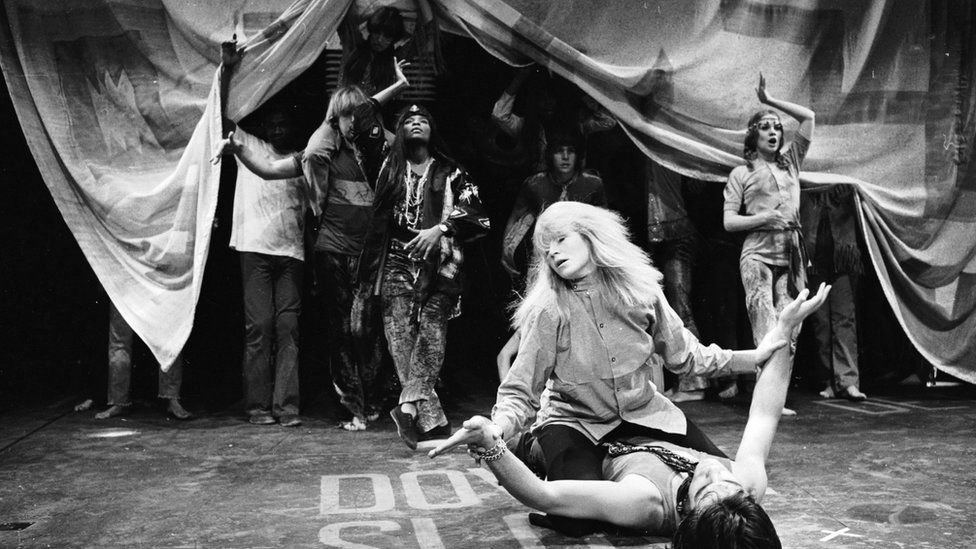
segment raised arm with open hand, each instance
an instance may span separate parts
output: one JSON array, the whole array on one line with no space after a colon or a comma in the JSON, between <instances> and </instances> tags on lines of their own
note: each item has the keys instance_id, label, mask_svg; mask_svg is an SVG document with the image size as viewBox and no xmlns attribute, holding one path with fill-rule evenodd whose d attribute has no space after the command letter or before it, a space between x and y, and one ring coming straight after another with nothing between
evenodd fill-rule
<instances>
[{"instance_id":1,"label":"raised arm with open hand","mask_svg":"<svg viewBox=\"0 0 976 549\"><path fill-rule=\"evenodd\" d=\"M410 85L408 80L403 71L404 68L411 64L405 60L399 60L394 57L394 67L395 81L391 85L384 89L379 91L372 96L380 105L385 105L404 89Z\"/></svg>"},{"instance_id":2,"label":"raised arm with open hand","mask_svg":"<svg viewBox=\"0 0 976 549\"><path fill-rule=\"evenodd\" d=\"M766 81L764 76L760 72L760 78L756 93L760 102L778 109L784 112L800 122L797 132L809 139L812 137L815 123L815 113L809 108L793 103L773 98L766 89Z\"/></svg>"},{"instance_id":3,"label":"raised arm with open hand","mask_svg":"<svg viewBox=\"0 0 976 549\"><path fill-rule=\"evenodd\" d=\"M761 501L767 484L765 463L781 416L791 378L792 362L786 348L773 353L762 369L754 389L749 416L733 465L733 472L745 488L755 495L757 501ZM816 294L808 299L809 290L805 289L781 312L777 323L764 339L776 340L787 337L791 330L823 304L831 287L821 284Z\"/></svg>"},{"instance_id":4,"label":"raised arm with open hand","mask_svg":"<svg viewBox=\"0 0 976 549\"><path fill-rule=\"evenodd\" d=\"M781 326L786 329L792 329L801 324L805 318L811 314L824 303L831 287L825 284L821 283L816 294L808 299L809 289L803 289L796 298L782 310L778 317L778 321Z\"/></svg>"}]
</instances>

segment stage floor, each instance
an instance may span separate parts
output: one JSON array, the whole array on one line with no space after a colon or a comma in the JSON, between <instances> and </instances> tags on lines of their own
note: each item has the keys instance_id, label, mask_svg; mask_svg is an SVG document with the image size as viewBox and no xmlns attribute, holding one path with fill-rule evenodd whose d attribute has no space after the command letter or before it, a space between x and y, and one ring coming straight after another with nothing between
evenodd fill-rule
<instances>
[{"instance_id":1,"label":"stage floor","mask_svg":"<svg viewBox=\"0 0 976 549\"><path fill-rule=\"evenodd\" d=\"M91 412L72 412L73 400L0 414L0 547L203 547L251 548L268 547L422 548L663 547L666 540L595 535L577 541L527 524L527 510L505 492L462 451L434 460L408 450L396 437L391 421L385 417L365 432L350 433L337 428L335 419L312 415L299 428L249 425L232 409L206 412L190 422L167 420L155 409L138 407L127 417L98 421ZM792 398L799 416L784 418L772 450L767 508L786 548L976 547L976 437L976 391L970 386L940 388L896 387L861 405L799 393ZM747 403L743 400L731 405L707 402L681 404L683 409L727 452L733 453L746 417ZM451 412L453 423L490 409L492 395L484 393Z\"/></svg>"}]
</instances>

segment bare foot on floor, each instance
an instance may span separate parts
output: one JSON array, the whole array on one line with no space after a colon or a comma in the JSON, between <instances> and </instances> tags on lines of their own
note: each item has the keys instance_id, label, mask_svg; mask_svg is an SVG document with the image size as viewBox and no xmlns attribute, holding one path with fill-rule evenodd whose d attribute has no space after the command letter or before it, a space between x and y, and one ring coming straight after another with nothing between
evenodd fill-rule
<instances>
[{"instance_id":1,"label":"bare foot on floor","mask_svg":"<svg viewBox=\"0 0 976 549\"><path fill-rule=\"evenodd\" d=\"M181 420L186 420L192 418L192 414L184 408L183 408L178 399L169 399L169 403L167 409L167 413L176 419Z\"/></svg>"},{"instance_id":2,"label":"bare foot on floor","mask_svg":"<svg viewBox=\"0 0 976 549\"><path fill-rule=\"evenodd\" d=\"M93 399L87 399L76 405L73 409L77 412L86 411L90 409L93 405Z\"/></svg>"},{"instance_id":3,"label":"bare foot on floor","mask_svg":"<svg viewBox=\"0 0 976 549\"><path fill-rule=\"evenodd\" d=\"M367 424L363 420L358 417L354 416L350 421L344 421L339 423L339 426L343 429L349 431L361 431L366 430Z\"/></svg>"},{"instance_id":4,"label":"bare foot on floor","mask_svg":"<svg viewBox=\"0 0 976 549\"><path fill-rule=\"evenodd\" d=\"M128 411L128 407L117 405L112 405L104 411L95 414L95 419L105 419L118 416L125 415Z\"/></svg>"},{"instance_id":5,"label":"bare foot on floor","mask_svg":"<svg viewBox=\"0 0 976 549\"><path fill-rule=\"evenodd\" d=\"M719 391L718 395L719 399L724 400L729 400L735 398L738 394L738 387L736 382L732 382L727 386Z\"/></svg>"}]
</instances>

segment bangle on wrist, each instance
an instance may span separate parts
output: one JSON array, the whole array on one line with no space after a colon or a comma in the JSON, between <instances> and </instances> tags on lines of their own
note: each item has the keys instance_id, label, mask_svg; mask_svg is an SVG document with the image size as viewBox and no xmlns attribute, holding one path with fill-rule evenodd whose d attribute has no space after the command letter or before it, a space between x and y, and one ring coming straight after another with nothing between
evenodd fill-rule
<instances>
[{"instance_id":1,"label":"bangle on wrist","mask_svg":"<svg viewBox=\"0 0 976 549\"><path fill-rule=\"evenodd\" d=\"M487 450L482 448L473 451L473 455L475 459L476 464L480 465L483 460L486 463L490 463L499 459L508 451L506 443L502 440L498 440L496 444Z\"/></svg>"}]
</instances>

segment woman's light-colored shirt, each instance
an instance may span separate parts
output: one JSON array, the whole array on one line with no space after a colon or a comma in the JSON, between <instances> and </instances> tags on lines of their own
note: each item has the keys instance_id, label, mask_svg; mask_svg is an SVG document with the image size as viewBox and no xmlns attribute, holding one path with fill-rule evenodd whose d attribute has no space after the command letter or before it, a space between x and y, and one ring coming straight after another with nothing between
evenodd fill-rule
<instances>
[{"instance_id":1,"label":"woman's light-colored shirt","mask_svg":"<svg viewBox=\"0 0 976 549\"><path fill-rule=\"evenodd\" d=\"M686 434L686 421L683 413L669 400L658 392L652 380L654 365L661 364L676 374L719 375L730 373L731 352L714 345L705 346L689 331L658 289L649 306L621 310L603 296L592 278L574 283L569 306L569 320L561 323L555 311L544 311L523 330L518 353L511 369L499 388L491 418L502 427L506 439L528 426L534 417L533 430L549 424L563 424L577 429L596 442L624 421L677 434Z\"/></svg>"},{"instance_id":2,"label":"woman's light-colored shirt","mask_svg":"<svg viewBox=\"0 0 976 549\"><path fill-rule=\"evenodd\" d=\"M811 142L801 134L797 133L792 143L782 152L788 168L784 169L774 164L756 162L754 170L743 164L732 170L724 190L724 210L738 213L743 210L747 216L770 210L779 210L792 224L799 225L800 185L799 179L800 167ZM791 230L766 230L762 227L752 230L746 235L740 257L757 259L771 265L789 266L791 242L796 242L798 232Z\"/></svg>"}]
</instances>

